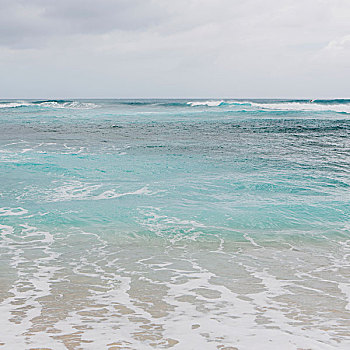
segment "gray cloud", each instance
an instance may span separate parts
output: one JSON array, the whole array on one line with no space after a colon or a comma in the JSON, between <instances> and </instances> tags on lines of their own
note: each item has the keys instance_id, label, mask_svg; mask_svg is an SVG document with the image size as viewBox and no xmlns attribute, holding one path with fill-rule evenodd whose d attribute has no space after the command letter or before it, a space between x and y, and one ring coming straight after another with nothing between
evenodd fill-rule
<instances>
[{"instance_id":1,"label":"gray cloud","mask_svg":"<svg viewBox=\"0 0 350 350\"><path fill-rule=\"evenodd\" d=\"M163 20L165 15L157 4L150 0L135 0L131 1L123 0L76 0L72 1L62 0L58 1L54 0L34 0L30 1L20 0L11 1L5 0L0 0L0 44L10 47L36 47L37 44L42 44L53 38L63 36L82 34L86 35L101 34L116 30L134 30L138 31L146 29L157 24Z\"/></svg>"},{"instance_id":2,"label":"gray cloud","mask_svg":"<svg viewBox=\"0 0 350 350\"><path fill-rule=\"evenodd\" d=\"M347 67L350 59L349 34L350 7L348 0L157 0L59 0L0 0L0 72L2 79L0 86L0 95L7 97L160 97L202 96L207 97L330 97L345 96L350 73Z\"/></svg>"}]
</instances>

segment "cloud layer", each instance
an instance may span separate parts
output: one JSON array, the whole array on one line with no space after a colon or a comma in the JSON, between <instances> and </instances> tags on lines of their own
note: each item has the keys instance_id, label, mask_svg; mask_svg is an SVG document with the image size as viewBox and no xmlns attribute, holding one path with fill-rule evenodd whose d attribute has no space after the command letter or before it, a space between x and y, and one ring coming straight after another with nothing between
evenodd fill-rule
<instances>
[{"instance_id":1,"label":"cloud layer","mask_svg":"<svg viewBox=\"0 0 350 350\"><path fill-rule=\"evenodd\" d=\"M248 0L244 1L230 0L101 0L97 1L87 0L0 0L0 72L2 79L0 86L0 96L4 98L101 97L308 97L348 97L348 90L350 51L350 5L348 0Z\"/></svg>"}]
</instances>

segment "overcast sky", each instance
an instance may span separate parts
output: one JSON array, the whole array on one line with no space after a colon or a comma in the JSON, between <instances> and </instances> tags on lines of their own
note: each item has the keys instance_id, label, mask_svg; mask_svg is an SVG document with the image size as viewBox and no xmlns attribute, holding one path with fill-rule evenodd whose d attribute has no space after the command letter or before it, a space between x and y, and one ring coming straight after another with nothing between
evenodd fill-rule
<instances>
[{"instance_id":1,"label":"overcast sky","mask_svg":"<svg viewBox=\"0 0 350 350\"><path fill-rule=\"evenodd\" d=\"M195 97L232 98L247 97L296 97L319 98L350 97L350 0L74 0L0 0L0 98L72 98Z\"/></svg>"}]
</instances>

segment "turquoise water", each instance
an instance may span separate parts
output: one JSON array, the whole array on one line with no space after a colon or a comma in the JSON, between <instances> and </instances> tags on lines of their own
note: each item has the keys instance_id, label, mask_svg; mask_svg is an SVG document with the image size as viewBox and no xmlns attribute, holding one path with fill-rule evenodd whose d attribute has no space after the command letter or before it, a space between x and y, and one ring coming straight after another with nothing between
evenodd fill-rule
<instances>
[{"instance_id":1,"label":"turquoise water","mask_svg":"<svg viewBox=\"0 0 350 350\"><path fill-rule=\"evenodd\" d=\"M349 301L350 135L350 100L345 100L79 100L63 101L0 101L0 257L1 261L0 320L8 332L0 338L4 348L94 349L98 348L125 349L171 348L178 349L258 349L303 348L321 349L344 348L350 345Z\"/></svg>"}]
</instances>

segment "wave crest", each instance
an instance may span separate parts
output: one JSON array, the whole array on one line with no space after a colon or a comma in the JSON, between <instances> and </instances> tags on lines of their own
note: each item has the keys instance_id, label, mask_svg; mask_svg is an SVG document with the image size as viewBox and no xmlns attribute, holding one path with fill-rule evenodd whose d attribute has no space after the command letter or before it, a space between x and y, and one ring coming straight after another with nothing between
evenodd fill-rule
<instances>
[{"instance_id":1,"label":"wave crest","mask_svg":"<svg viewBox=\"0 0 350 350\"><path fill-rule=\"evenodd\" d=\"M222 100L218 101L213 100L215 101L193 101L187 102L187 105L190 105L191 107L204 106L213 107L217 107L226 103Z\"/></svg>"},{"instance_id":2,"label":"wave crest","mask_svg":"<svg viewBox=\"0 0 350 350\"><path fill-rule=\"evenodd\" d=\"M249 100L244 101L238 100L219 100L197 101L190 101L186 103L191 107L214 107L247 106L255 110L264 110L287 111L302 111L327 112L345 113L350 114L350 100L341 99L343 100L318 100L287 100L283 101L273 100L260 101L254 100L249 101Z\"/></svg>"},{"instance_id":3,"label":"wave crest","mask_svg":"<svg viewBox=\"0 0 350 350\"><path fill-rule=\"evenodd\" d=\"M271 103L252 103L251 106L260 109L274 110L285 111L304 111L325 112L350 113L350 104L326 104L318 103L314 101L313 102L293 102Z\"/></svg>"},{"instance_id":4,"label":"wave crest","mask_svg":"<svg viewBox=\"0 0 350 350\"><path fill-rule=\"evenodd\" d=\"M65 109L91 109L99 107L97 104L90 102L68 101L62 100L47 100L43 101L24 101L4 102L0 102L0 108L9 108L32 107L42 107L46 108Z\"/></svg>"}]
</instances>

